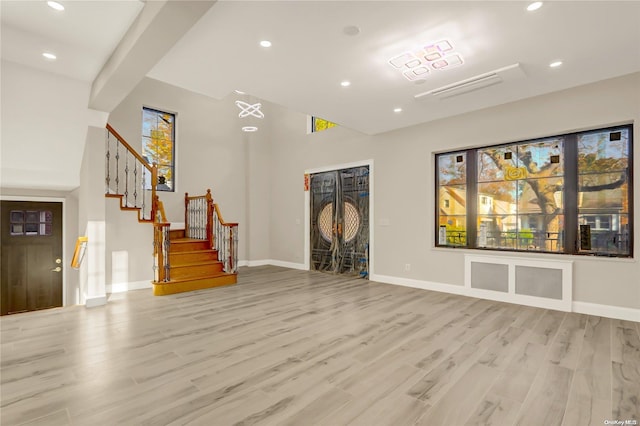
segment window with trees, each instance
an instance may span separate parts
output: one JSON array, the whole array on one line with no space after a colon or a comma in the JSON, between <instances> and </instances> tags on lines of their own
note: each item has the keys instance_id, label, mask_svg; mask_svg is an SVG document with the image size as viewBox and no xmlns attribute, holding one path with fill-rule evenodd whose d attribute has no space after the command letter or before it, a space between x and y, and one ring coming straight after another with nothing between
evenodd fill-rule
<instances>
[{"instance_id":1,"label":"window with trees","mask_svg":"<svg viewBox=\"0 0 640 426\"><path fill-rule=\"evenodd\" d=\"M436 155L437 207L436 246L575 254L591 254L624 257L632 257L632 125L582 132L539 139Z\"/></svg>"},{"instance_id":2,"label":"window with trees","mask_svg":"<svg viewBox=\"0 0 640 426\"><path fill-rule=\"evenodd\" d=\"M175 165L174 161L175 145L175 114L165 112L150 108L143 107L142 130L142 152L148 162L157 164L158 170L158 180L156 189L162 191L175 191Z\"/></svg>"}]
</instances>

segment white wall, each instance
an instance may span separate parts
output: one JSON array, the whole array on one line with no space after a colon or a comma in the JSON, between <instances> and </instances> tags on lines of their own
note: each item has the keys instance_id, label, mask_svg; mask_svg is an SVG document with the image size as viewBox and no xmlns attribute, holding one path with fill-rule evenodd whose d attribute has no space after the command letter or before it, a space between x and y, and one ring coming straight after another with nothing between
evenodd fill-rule
<instances>
[{"instance_id":1,"label":"white wall","mask_svg":"<svg viewBox=\"0 0 640 426\"><path fill-rule=\"evenodd\" d=\"M184 194L203 195L210 188L215 201L220 206L224 219L228 222L238 222L240 239L239 256L241 260L249 260L267 255L269 230L268 199L268 164L265 160L269 154L266 127L251 135L241 131L242 126L248 124L248 120L240 120L234 101L240 97L232 96L220 101L151 79L145 78L110 115L109 122L139 153L141 149L142 107L146 106L176 113L176 192L159 192L170 222L184 222ZM249 216L249 193L253 194L254 216ZM144 241L145 249L149 248L150 241ZM249 239L249 229L256 233ZM243 97L248 103L253 100Z\"/></svg>"},{"instance_id":2,"label":"white wall","mask_svg":"<svg viewBox=\"0 0 640 426\"><path fill-rule=\"evenodd\" d=\"M92 126L87 128L80 173L81 185L77 191L79 200L78 215L78 236L88 236L86 252L79 271L80 276L79 287L79 299L77 303L92 305L99 305L106 302L106 263L105 258L106 236L104 184L104 129Z\"/></svg>"},{"instance_id":3,"label":"white wall","mask_svg":"<svg viewBox=\"0 0 640 426\"><path fill-rule=\"evenodd\" d=\"M2 187L33 188L60 190L71 190L80 186L79 173L88 121L90 113L87 106L90 87L89 83L78 81L2 60L1 93L2 98L0 176Z\"/></svg>"},{"instance_id":4,"label":"white wall","mask_svg":"<svg viewBox=\"0 0 640 426\"><path fill-rule=\"evenodd\" d=\"M640 74L635 74L509 104L374 136L367 136L339 127L316 134L306 135L306 115L274 107L270 157L271 181L271 219L270 258L287 262L304 263L304 226L297 225L297 220L304 217L304 194L302 188L304 170L369 159L375 161L375 241L374 254L376 274L460 286L464 285L464 254L480 251L442 249L434 248L434 153L466 147L503 143L635 121L635 134L639 135L640 105ZM640 232L636 230L634 244L636 251L636 259L606 259L586 257L536 254L498 254L504 256L570 259L574 261L574 301L640 309L640 267L638 251L640 247ZM634 176L635 200L640 199L640 172ZM635 165L640 164L640 150L636 149L634 155ZM640 223L640 215L636 207L634 217L636 225ZM411 264L411 271L403 270L406 263Z\"/></svg>"}]
</instances>

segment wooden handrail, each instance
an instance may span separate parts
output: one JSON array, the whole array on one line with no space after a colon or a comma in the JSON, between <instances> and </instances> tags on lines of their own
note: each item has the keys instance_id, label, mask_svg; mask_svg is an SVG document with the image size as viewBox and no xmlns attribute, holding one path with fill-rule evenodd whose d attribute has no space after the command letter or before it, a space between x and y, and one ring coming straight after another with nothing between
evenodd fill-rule
<instances>
[{"instance_id":1,"label":"wooden handrail","mask_svg":"<svg viewBox=\"0 0 640 426\"><path fill-rule=\"evenodd\" d=\"M158 170L157 165L155 162L151 164L142 156L129 144L126 141L111 125L107 123L106 126L107 131L115 137L121 145L139 161L141 165L151 172L151 180L150 184L151 190L151 209L150 216L152 222L157 222L156 215L158 211L158 205L159 199L156 194L156 189L158 182ZM164 215L162 220L166 222ZM163 209L162 213L164 213Z\"/></svg>"},{"instance_id":2,"label":"wooden handrail","mask_svg":"<svg viewBox=\"0 0 640 426\"><path fill-rule=\"evenodd\" d=\"M231 223L225 222L219 208L218 204L214 203L213 205L218 216L220 221L220 224L224 226L238 226L238 223Z\"/></svg>"},{"instance_id":3,"label":"wooden handrail","mask_svg":"<svg viewBox=\"0 0 640 426\"><path fill-rule=\"evenodd\" d=\"M107 124L106 127L109 132L123 145L124 145L127 150L142 163L142 165L150 171L152 171L153 166L143 157L125 141L125 139L121 136L119 134L110 124ZM157 185L157 180L156 180L153 186Z\"/></svg>"}]
</instances>

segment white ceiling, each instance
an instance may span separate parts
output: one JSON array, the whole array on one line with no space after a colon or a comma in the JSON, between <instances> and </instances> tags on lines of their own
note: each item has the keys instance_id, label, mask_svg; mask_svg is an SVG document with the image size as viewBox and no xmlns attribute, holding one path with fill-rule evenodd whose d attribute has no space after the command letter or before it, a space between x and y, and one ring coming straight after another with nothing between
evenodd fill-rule
<instances>
[{"instance_id":1,"label":"white ceiling","mask_svg":"<svg viewBox=\"0 0 640 426\"><path fill-rule=\"evenodd\" d=\"M364 133L374 134L625 74L640 70L640 1L548 1L536 12L526 12L526 2L506 1L441 1L267 1L218 1L149 73L150 77L219 99L229 96L235 89L300 112L319 116ZM44 1L11 1L1 0L2 58L10 61L89 82L93 80L144 5L142 1L61 1L67 8L61 13L50 9ZM466 64L447 71L433 71L422 84L409 82L386 62L393 56L443 38L449 39L463 56ZM415 95L517 63L524 74L520 78L447 99L414 99ZM57 61L46 61L40 56L43 50L53 50L58 56ZM360 35L346 36L342 29L351 25L359 26ZM555 59L563 60L564 66L552 69L547 65ZM265 38L274 45L266 50L257 44ZM339 86L342 80L351 80L351 87ZM395 107L404 108L400 114L392 112Z\"/></svg>"},{"instance_id":2,"label":"white ceiling","mask_svg":"<svg viewBox=\"0 0 640 426\"><path fill-rule=\"evenodd\" d=\"M153 78L216 98L223 98L236 89L298 111L322 117L368 134L373 134L634 72L640 69L640 1L547 2L536 12L526 12L527 2L342 1L338 2L310 1L222 1L215 4L203 17L169 52L148 75ZM466 62L456 69L434 72L420 85L410 82L386 62L393 56L443 38L451 40ZM448 99L415 100L414 95L516 63L520 64L524 77ZM362 30L358 36L344 35L343 28L354 24ZM257 44L264 39L271 40L273 47L266 49ZM563 60L563 66L551 70L549 62ZM351 80L351 87L339 86L342 80ZM404 108L400 114L392 112L395 107Z\"/></svg>"},{"instance_id":3,"label":"white ceiling","mask_svg":"<svg viewBox=\"0 0 640 426\"><path fill-rule=\"evenodd\" d=\"M48 7L46 1L13 1L1 0L0 4L1 20L1 55L3 59L56 74L62 75L86 82L92 82L144 5L140 0L110 1L58 1L65 6L65 10L60 12ZM46 60L41 56L44 51L54 52L58 58L54 61Z\"/></svg>"}]
</instances>

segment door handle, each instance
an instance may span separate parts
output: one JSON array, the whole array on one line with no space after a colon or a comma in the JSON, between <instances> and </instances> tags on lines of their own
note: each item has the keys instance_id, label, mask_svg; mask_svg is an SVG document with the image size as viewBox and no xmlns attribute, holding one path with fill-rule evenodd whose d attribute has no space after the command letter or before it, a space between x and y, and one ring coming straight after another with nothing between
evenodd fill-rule
<instances>
[{"instance_id":1,"label":"door handle","mask_svg":"<svg viewBox=\"0 0 640 426\"><path fill-rule=\"evenodd\" d=\"M53 272L61 272L62 268L59 266L51 270Z\"/></svg>"}]
</instances>

